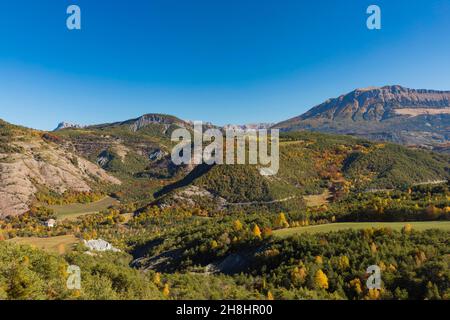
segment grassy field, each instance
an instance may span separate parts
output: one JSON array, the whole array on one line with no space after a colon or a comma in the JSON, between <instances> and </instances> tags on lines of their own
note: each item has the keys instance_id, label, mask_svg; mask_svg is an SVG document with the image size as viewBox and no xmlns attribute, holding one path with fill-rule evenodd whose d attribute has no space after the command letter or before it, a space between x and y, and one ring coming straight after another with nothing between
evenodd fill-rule
<instances>
[{"instance_id":1,"label":"grassy field","mask_svg":"<svg viewBox=\"0 0 450 320\"><path fill-rule=\"evenodd\" d=\"M79 239L72 235L66 235L62 236L50 237L46 238L30 237L21 238L19 237L7 240L8 242L12 242L18 244L23 244L28 245L50 252L61 254L69 252L72 250L73 246L79 242Z\"/></svg>"},{"instance_id":2,"label":"grassy field","mask_svg":"<svg viewBox=\"0 0 450 320\"><path fill-rule=\"evenodd\" d=\"M414 230L422 231L423 230L436 228L441 230L450 231L450 221L429 221L425 222L374 222L351 223L336 223L303 227L287 228L273 231L274 236L284 238L297 234L308 233L314 234L315 233L320 233L350 229L364 229L373 227L376 228L390 228L394 230L400 230L408 223L412 226Z\"/></svg>"},{"instance_id":3,"label":"grassy field","mask_svg":"<svg viewBox=\"0 0 450 320\"><path fill-rule=\"evenodd\" d=\"M118 201L110 197L106 197L98 201L85 204L81 204L77 203L65 205L57 205L49 206L49 208L53 209L56 215L58 220L70 219L74 219L82 215L90 214L99 212L99 211L107 209L110 206L118 203Z\"/></svg>"},{"instance_id":4,"label":"grassy field","mask_svg":"<svg viewBox=\"0 0 450 320\"><path fill-rule=\"evenodd\" d=\"M327 190L322 194L318 195L314 195L304 196L303 197L308 207L315 207L330 203L329 202L328 200L330 196L331 196L329 191Z\"/></svg>"}]
</instances>

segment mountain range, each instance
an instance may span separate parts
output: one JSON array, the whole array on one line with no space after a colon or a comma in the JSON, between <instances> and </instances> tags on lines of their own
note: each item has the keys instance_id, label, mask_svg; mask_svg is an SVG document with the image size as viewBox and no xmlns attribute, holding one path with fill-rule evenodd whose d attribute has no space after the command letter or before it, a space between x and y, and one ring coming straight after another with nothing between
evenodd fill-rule
<instances>
[{"instance_id":1,"label":"mountain range","mask_svg":"<svg viewBox=\"0 0 450 320\"><path fill-rule=\"evenodd\" d=\"M323 193L325 189L334 196L350 191L361 192L373 189L400 188L426 182L447 180L450 176L450 156L418 149L417 147L445 151L450 139L450 92L408 89L399 86L359 89L334 99L330 99L300 116L277 124L227 125L221 129L278 128L282 130L280 148L280 171L275 177L263 177L254 165L197 165L174 166L170 158L170 152L175 143L170 140L172 131L183 126L191 131L193 123L170 115L150 114L121 122L84 126L61 122L56 131L48 132L35 130L0 121L0 217L24 213L38 202L36 194L61 194L67 191L85 192L98 191L108 194L125 203L133 203L138 209L150 206L189 206L209 212L249 210L253 208L287 210L304 207L304 196ZM400 143L415 147L411 148L381 141ZM211 124L203 124L207 127L218 127Z\"/></svg>"},{"instance_id":2,"label":"mountain range","mask_svg":"<svg viewBox=\"0 0 450 320\"><path fill-rule=\"evenodd\" d=\"M376 87L355 90L347 94L342 95L336 98L330 99L301 115L277 124L273 127L286 131L307 130L341 134L350 134L374 140L389 141L406 145L415 146L438 150L448 151L450 144L450 91L422 90L409 89L397 85L392 86Z\"/></svg>"}]
</instances>

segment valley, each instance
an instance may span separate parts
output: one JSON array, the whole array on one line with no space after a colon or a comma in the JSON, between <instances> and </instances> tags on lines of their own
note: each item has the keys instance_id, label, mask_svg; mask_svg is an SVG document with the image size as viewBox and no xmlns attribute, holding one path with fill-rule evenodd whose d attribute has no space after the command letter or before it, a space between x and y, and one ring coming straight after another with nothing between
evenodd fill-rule
<instances>
[{"instance_id":1,"label":"valley","mask_svg":"<svg viewBox=\"0 0 450 320\"><path fill-rule=\"evenodd\" d=\"M298 118L274 126L281 128L279 151L279 170L274 176L262 175L258 164L174 164L170 155L175 143L170 136L180 127L194 133L194 124L171 115L151 114L120 122L85 126L62 124L54 131L48 133L0 121L0 298L13 299L364 299L449 299L450 157L446 152L434 152L424 147L438 144L410 145L408 127L426 120L437 125L427 133L440 136L435 141L447 141L447 92L413 90L394 86L359 90L326 103ZM369 139L358 131L346 132L340 124L352 123L347 128L368 128L369 133L389 132L394 125L403 130L399 139ZM383 287L377 291L364 287L365 269L374 263L383 270ZM68 290L64 285L68 275L64 271L68 265L79 265L83 275L81 290ZM100 239L119 249L92 252L82 241ZM202 129L224 129L208 123Z\"/></svg>"}]
</instances>

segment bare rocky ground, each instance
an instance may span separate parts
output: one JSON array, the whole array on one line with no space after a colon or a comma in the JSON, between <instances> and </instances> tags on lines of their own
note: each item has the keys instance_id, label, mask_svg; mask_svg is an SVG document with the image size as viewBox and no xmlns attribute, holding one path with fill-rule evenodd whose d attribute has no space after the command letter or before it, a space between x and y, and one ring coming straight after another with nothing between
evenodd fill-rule
<instances>
[{"instance_id":1,"label":"bare rocky ground","mask_svg":"<svg viewBox=\"0 0 450 320\"><path fill-rule=\"evenodd\" d=\"M77 156L58 146L52 143L45 142L39 139L33 139L29 141L18 141L10 143L21 148L21 153L0 154L0 217L12 215L17 215L27 211L40 185L56 192L61 193L67 190L78 191L91 191L90 185L95 182L116 184L120 184L119 180L109 175L102 169L96 165L82 158Z\"/></svg>"}]
</instances>

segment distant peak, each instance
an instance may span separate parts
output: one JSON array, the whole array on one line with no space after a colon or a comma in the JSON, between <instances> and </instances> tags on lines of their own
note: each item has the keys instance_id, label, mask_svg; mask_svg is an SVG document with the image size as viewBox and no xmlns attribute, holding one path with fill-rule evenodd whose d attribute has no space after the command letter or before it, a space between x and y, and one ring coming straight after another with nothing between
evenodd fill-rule
<instances>
[{"instance_id":1,"label":"distant peak","mask_svg":"<svg viewBox=\"0 0 450 320\"><path fill-rule=\"evenodd\" d=\"M354 92L359 93L371 91L377 91L381 93L382 92L397 93L449 93L450 91L435 90L425 89L413 89L409 88L399 85L384 85L386 86L379 87L375 86L371 86L364 88L359 88L353 91Z\"/></svg>"},{"instance_id":2,"label":"distant peak","mask_svg":"<svg viewBox=\"0 0 450 320\"><path fill-rule=\"evenodd\" d=\"M358 93L359 92L378 91L401 92L412 90L404 87L400 85L386 85L381 87L377 86L371 86L362 88L358 88L353 91L354 92Z\"/></svg>"},{"instance_id":3,"label":"distant peak","mask_svg":"<svg viewBox=\"0 0 450 320\"><path fill-rule=\"evenodd\" d=\"M322 125L328 128L339 125L344 124L344 130L348 130L349 124L357 124L361 126L366 126L373 123L375 127L380 123L401 117L413 117L421 115L432 115L438 117L445 117L449 114L450 104L450 91L442 91L423 89L412 89L404 87L400 85L389 85L381 87L372 87L360 88L335 98L329 99L299 116L277 124L278 127L297 128L303 125L307 128Z\"/></svg>"},{"instance_id":4,"label":"distant peak","mask_svg":"<svg viewBox=\"0 0 450 320\"><path fill-rule=\"evenodd\" d=\"M81 125L68 122L60 122L56 128L53 130L56 131L69 128L84 128Z\"/></svg>"},{"instance_id":5,"label":"distant peak","mask_svg":"<svg viewBox=\"0 0 450 320\"><path fill-rule=\"evenodd\" d=\"M132 124L131 123L131 128L133 131L137 131L146 126L150 124L160 124L165 125L180 124L184 123L184 121L174 116L164 114L150 113L149 114L145 114L138 118L133 120L131 120ZM129 121L124 122L126 123L131 122Z\"/></svg>"},{"instance_id":6,"label":"distant peak","mask_svg":"<svg viewBox=\"0 0 450 320\"><path fill-rule=\"evenodd\" d=\"M400 85L386 85L388 86L384 86L380 89L394 90L392 91L397 90L411 90L413 89L409 89L404 87Z\"/></svg>"},{"instance_id":7,"label":"distant peak","mask_svg":"<svg viewBox=\"0 0 450 320\"><path fill-rule=\"evenodd\" d=\"M356 89L355 91L365 92L366 91L370 91L378 89L380 89L380 87L372 86L368 86L370 87L360 88Z\"/></svg>"},{"instance_id":8,"label":"distant peak","mask_svg":"<svg viewBox=\"0 0 450 320\"><path fill-rule=\"evenodd\" d=\"M245 131L252 130L256 130L267 129L271 128L274 124L275 123L250 123L248 124L240 125L232 124L228 124L224 126L223 127L224 130L241 130Z\"/></svg>"}]
</instances>

